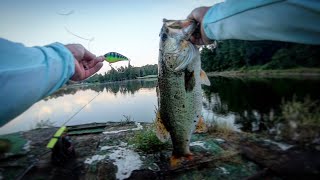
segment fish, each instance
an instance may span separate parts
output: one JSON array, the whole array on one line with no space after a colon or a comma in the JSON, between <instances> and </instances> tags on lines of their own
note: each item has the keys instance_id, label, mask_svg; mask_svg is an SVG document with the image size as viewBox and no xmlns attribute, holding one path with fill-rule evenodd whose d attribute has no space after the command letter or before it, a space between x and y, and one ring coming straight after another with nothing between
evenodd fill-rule
<instances>
[{"instance_id":1,"label":"fish","mask_svg":"<svg viewBox=\"0 0 320 180\"><path fill-rule=\"evenodd\" d=\"M193 44L188 40L197 27L198 25L195 21L189 20L168 20L164 19L160 34L158 66L158 83L157 88L158 108L155 122L156 130L156 134L160 141L164 142L171 139L173 147L172 155L170 159L171 166L177 166L182 158L192 159L192 155L189 146L192 133L198 128L200 132L206 127L201 115L202 105L202 91L201 84L210 86L210 82L206 74L201 68L201 62L199 48Z\"/></svg>"},{"instance_id":2,"label":"fish","mask_svg":"<svg viewBox=\"0 0 320 180\"><path fill-rule=\"evenodd\" d=\"M130 61L130 59L123 55L119 53L115 52L110 52L108 53L107 53L103 56L105 57L105 61L106 61L110 63L114 63L120 61Z\"/></svg>"}]
</instances>

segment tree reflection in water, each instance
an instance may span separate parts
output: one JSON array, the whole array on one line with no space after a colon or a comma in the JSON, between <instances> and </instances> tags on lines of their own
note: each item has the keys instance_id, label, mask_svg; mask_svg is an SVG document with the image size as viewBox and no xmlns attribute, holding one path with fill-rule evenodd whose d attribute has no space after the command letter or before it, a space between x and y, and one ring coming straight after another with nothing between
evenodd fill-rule
<instances>
[{"instance_id":1,"label":"tree reflection in water","mask_svg":"<svg viewBox=\"0 0 320 180\"><path fill-rule=\"evenodd\" d=\"M267 133L271 134L275 132L279 125L279 120L282 116L281 105L285 102L291 101L294 96L297 101L303 101L307 96L310 97L311 101L320 101L320 79L305 79L299 78L295 79L281 78L237 78L211 77L210 79L212 85L208 87L207 86L203 86L205 99L204 104L204 108L218 115L223 116L230 114L234 114L235 116L234 123L243 131L261 133ZM318 127L314 126L312 127L318 129L320 126L320 119L318 119Z\"/></svg>"},{"instance_id":2,"label":"tree reflection in water","mask_svg":"<svg viewBox=\"0 0 320 180\"><path fill-rule=\"evenodd\" d=\"M62 96L71 94L72 95L76 93L78 91L89 90L89 89L99 93L99 92L103 92L104 90L107 92L111 92L116 96L119 92L123 95L129 94L134 95L139 89L143 88L152 89L156 87L157 83L156 79L152 79L154 80L137 80L123 81L110 83L98 84L91 84L71 85L67 86L60 89L56 92L45 99L46 100L54 98L62 97Z\"/></svg>"}]
</instances>

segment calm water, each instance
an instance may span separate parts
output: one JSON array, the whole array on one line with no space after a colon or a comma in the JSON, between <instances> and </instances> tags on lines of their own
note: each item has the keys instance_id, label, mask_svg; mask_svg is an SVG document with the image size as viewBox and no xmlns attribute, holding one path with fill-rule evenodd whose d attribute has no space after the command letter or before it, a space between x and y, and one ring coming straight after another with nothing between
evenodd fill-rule
<instances>
[{"instance_id":1,"label":"calm water","mask_svg":"<svg viewBox=\"0 0 320 180\"><path fill-rule=\"evenodd\" d=\"M73 125L94 122L119 121L126 120L124 116L128 116L135 121L142 122L153 122L155 115L154 111L157 105L156 90L156 81L145 80L85 86L70 87L62 89L44 100L38 102L21 115L6 124L0 128L0 134L29 130L36 127L36 124L41 121L50 121L56 126L60 126L84 106L86 107L72 118L66 125ZM298 102L309 96L313 100L320 100L320 79L290 79L270 78L258 79L246 78L242 79L238 78L232 78L212 77L210 80L212 85L209 87L203 87L203 115L206 120L225 121L235 130L242 131L276 133L279 128L279 124L275 117L281 113L280 108L281 102L291 100L294 96ZM92 102L85 106L92 98ZM316 124L320 124L319 119Z\"/></svg>"}]
</instances>

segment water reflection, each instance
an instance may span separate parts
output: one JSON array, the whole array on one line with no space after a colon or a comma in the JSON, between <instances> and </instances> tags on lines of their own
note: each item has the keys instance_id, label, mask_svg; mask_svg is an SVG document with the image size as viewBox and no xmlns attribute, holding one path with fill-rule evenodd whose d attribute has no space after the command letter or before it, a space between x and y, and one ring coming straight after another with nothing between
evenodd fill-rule
<instances>
[{"instance_id":1,"label":"water reflection","mask_svg":"<svg viewBox=\"0 0 320 180\"><path fill-rule=\"evenodd\" d=\"M291 101L295 95L295 106L306 107L306 103L301 103L307 96L313 101L320 100L320 79L297 79L263 78L234 78L210 77L211 87L203 86L203 108L202 112L205 119L211 120L228 122L232 126L234 130L268 134L276 138L283 138L292 139L298 141L302 139L313 140L318 137L320 142L320 119L316 119L310 120L308 115L300 114L298 118L289 121L285 121L280 117L284 115L280 108L284 101ZM93 85L79 85L63 88L49 97L35 104L28 110L4 126L0 128L0 134L26 130L33 128L41 121L48 121L53 122L55 126L59 126L64 123L81 108L86 107L79 113L75 115L67 125L71 125L95 122L118 121L124 119L123 115L130 116L133 120L141 122L152 122L155 116L154 111L157 104L156 92L155 88L157 84L156 80L131 81ZM96 95L97 98L90 102ZM287 114L297 114L295 112ZM89 102L88 106L84 106ZM314 107L310 109L318 109Z\"/></svg>"},{"instance_id":2,"label":"water reflection","mask_svg":"<svg viewBox=\"0 0 320 180\"><path fill-rule=\"evenodd\" d=\"M262 133L263 132L271 133L277 130L279 125L277 117L281 116L281 107L282 102L289 101L295 96L296 101L302 101L307 97L314 101L320 100L320 80L316 79L290 79L268 78L259 79L257 78L235 78L213 77L210 79L212 86L208 87L204 87L204 94L206 101L204 101L204 108L222 117L227 116L234 115L234 124L242 131ZM317 123L320 124L320 118Z\"/></svg>"},{"instance_id":3,"label":"water reflection","mask_svg":"<svg viewBox=\"0 0 320 180\"><path fill-rule=\"evenodd\" d=\"M155 87L158 81L154 80L138 80L136 81L132 81L94 85L75 85L63 88L45 99L35 104L25 112L0 128L0 134L3 134L20 131L25 131L36 127L39 122L50 121L56 126L60 126L66 122L71 117L76 114L66 125L83 124L93 122L121 121L125 118L122 116L130 116L133 120L141 122L152 122L154 118L154 111L157 104ZM83 107L85 108L77 114L76 113Z\"/></svg>"},{"instance_id":4,"label":"water reflection","mask_svg":"<svg viewBox=\"0 0 320 180\"><path fill-rule=\"evenodd\" d=\"M104 90L109 93L114 93L112 94L117 95L119 92L123 95L130 94L134 95L139 89L143 88L152 89L156 86L157 82L156 79L151 79L147 80L140 80L124 81L113 83L97 84L93 84L95 85L89 84L73 85L62 88L50 96L44 99L45 100L46 100L59 97L70 94L74 94L78 91L82 91L87 90L89 89L99 93L99 92L103 92Z\"/></svg>"}]
</instances>

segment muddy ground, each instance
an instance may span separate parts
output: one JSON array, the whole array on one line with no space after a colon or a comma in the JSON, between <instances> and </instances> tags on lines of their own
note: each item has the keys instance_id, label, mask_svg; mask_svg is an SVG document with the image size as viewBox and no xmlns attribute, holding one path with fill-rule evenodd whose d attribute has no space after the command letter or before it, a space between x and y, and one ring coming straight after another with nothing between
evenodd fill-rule
<instances>
[{"instance_id":1,"label":"muddy ground","mask_svg":"<svg viewBox=\"0 0 320 180\"><path fill-rule=\"evenodd\" d=\"M225 133L215 132L192 135L190 147L194 155L192 159L181 161L178 166L173 167L169 164L172 149L170 144L157 149L140 149L133 143L146 143L131 140L151 127L150 124L127 122L107 123L101 132L81 132L76 135L70 135L75 151L76 156L58 164L53 164L51 160L52 151L45 147L58 128L47 128L1 136L2 139L11 139L15 144L8 153L0 158L0 179L83 179L87 180L94 179L266 179L290 179L294 177L306 177L313 179L319 178L320 166L320 157L319 150L304 151L294 146L281 146L271 141L262 140L251 134L232 132Z\"/></svg>"}]
</instances>

